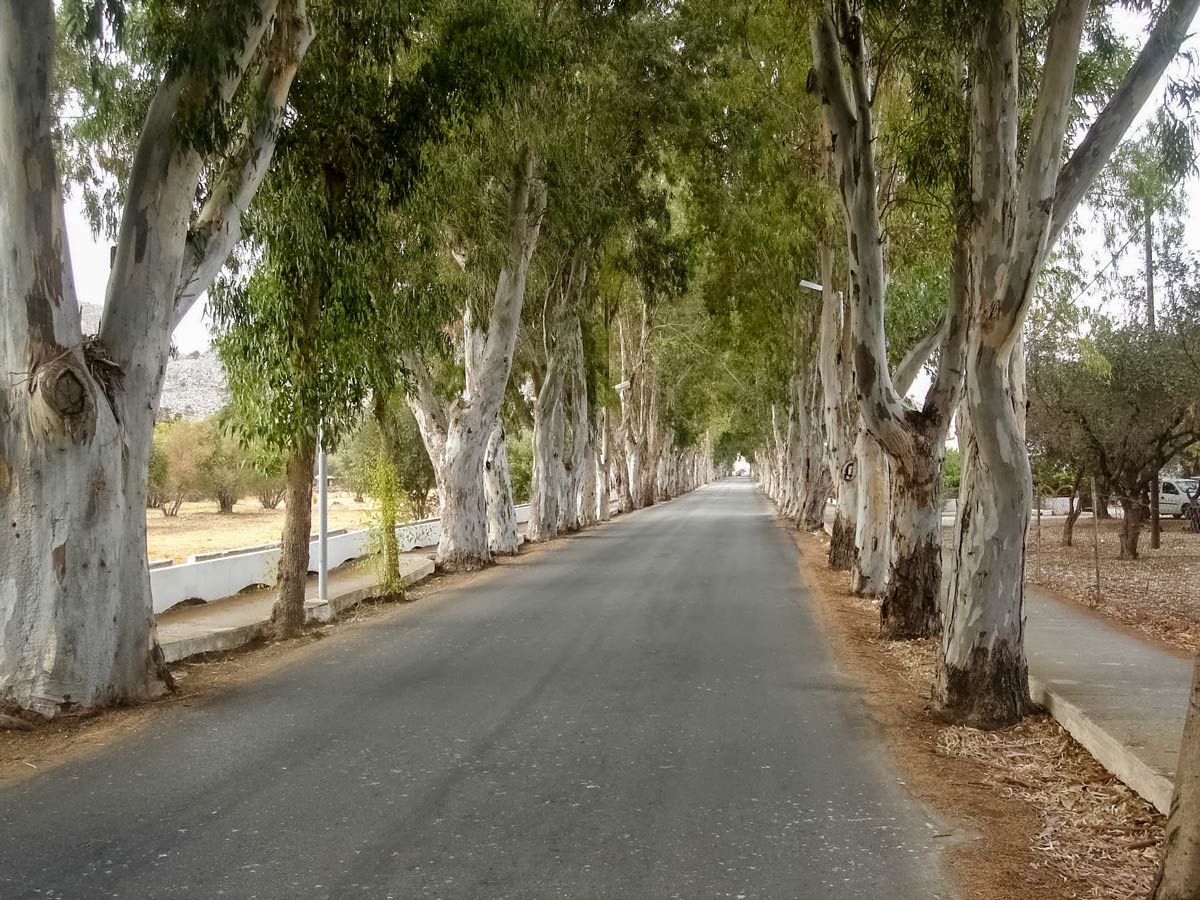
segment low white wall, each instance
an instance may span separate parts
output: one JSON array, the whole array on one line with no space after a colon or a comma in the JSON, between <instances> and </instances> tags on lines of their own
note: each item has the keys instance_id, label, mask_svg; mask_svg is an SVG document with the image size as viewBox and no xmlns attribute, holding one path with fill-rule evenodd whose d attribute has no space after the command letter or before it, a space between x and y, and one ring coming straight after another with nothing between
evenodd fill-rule
<instances>
[{"instance_id":1,"label":"low white wall","mask_svg":"<svg viewBox=\"0 0 1200 900\"><path fill-rule=\"evenodd\" d=\"M265 549L249 549L243 553L232 551L220 558L189 562L150 570L150 577L154 612L162 612L185 600L210 601L233 595L246 588L257 584L274 585L280 553L278 546ZM345 562L368 554L369 529L362 529L329 536L327 540L328 566L333 568ZM440 519L434 518L407 523L396 528L401 551L437 545L440 535ZM527 522L529 518L528 504L515 507L517 523ZM310 542L310 566L316 563L317 541Z\"/></svg>"}]
</instances>

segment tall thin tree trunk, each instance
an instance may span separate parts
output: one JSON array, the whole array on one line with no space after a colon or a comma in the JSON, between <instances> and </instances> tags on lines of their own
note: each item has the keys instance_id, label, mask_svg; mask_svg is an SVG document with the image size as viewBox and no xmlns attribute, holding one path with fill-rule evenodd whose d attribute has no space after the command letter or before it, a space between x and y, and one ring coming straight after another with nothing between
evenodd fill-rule
<instances>
[{"instance_id":1,"label":"tall thin tree trunk","mask_svg":"<svg viewBox=\"0 0 1200 900\"><path fill-rule=\"evenodd\" d=\"M312 490L316 451L315 440L308 439L289 455L287 462L287 484L285 504L285 516L277 578L277 596L271 613L270 626L275 638L288 638L299 634L303 628L312 518Z\"/></svg>"},{"instance_id":2,"label":"tall thin tree trunk","mask_svg":"<svg viewBox=\"0 0 1200 900\"><path fill-rule=\"evenodd\" d=\"M490 552L499 555L512 555L519 551L519 536L512 496L511 479L507 453L505 432L498 418L488 443L485 461L485 491L488 520L488 539Z\"/></svg>"},{"instance_id":3,"label":"tall thin tree trunk","mask_svg":"<svg viewBox=\"0 0 1200 900\"><path fill-rule=\"evenodd\" d=\"M975 727L993 728L1016 722L1031 709L1024 643L1024 542L1032 505L1031 477L1025 443L1012 405L1007 354L999 358L992 345L973 337L966 394L968 445L964 447L959 513L954 535L955 563L947 591L949 606L934 697L935 712L943 719Z\"/></svg>"},{"instance_id":4,"label":"tall thin tree trunk","mask_svg":"<svg viewBox=\"0 0 1200 900\"><path fill-rule=\"evenodd\" d=\"M597 521L603 522L610 519L610 497L611 485L610 478L611 456L610 431L608 420L608 412L606 407L602 407L599 414L599 421L598 425L600 436L597 448L596 479L596 487L595 496Z\"/></svg>"},{"instance_id":5,"label":"tall thin tree trunk","mask_svg":"<svg viewBox=\"0 0 1200 900\"><path fill-rule=\"evenodd\" d=\"M884 592L888 570L889 520L888 512L889 494L888 463L885 455L875 439L864 428L860 428L856 441L857 517L857 529L855 535L856 552L851 574L851 590L857 596L878 597Z\"/></svg>"},{"instance_id":6,"label":"tall thin tree trunk","mask_svg":"<svg viewBox=\"0 0 1200 900\"><path fill-rule=\"evenodd\" d=\"M1167 821L1162 858L1149 900L1200 900L1200 655L1194 670L1192 688L1183 737L1176 767L1174 795Z\"/></svg>"},{"instance_id":7,"label":"tall thin tree trunk","mask_svg":"<svg viewBox=\"0 0 1200 900\"><path fill-rule=\"evenodd\" d=\"M380 505L378 526L382 547L382 580L384 584L396 589L400 589L401 581L399 569L399 542L397 533L396 506L397 496ZM398 487L394 481L396 462L398 455L398 440L387 396L379 391L374 398L374 414L381 438L383 453L383 464L391 467L388 476L398 495Z\"/></svg>"},{"instance_id":8,"label":"tall thin tree trunk","mask_svg":"<svg viewBox=\"0 0 1200 900\"><path fill-rule=\"evenodd\" d=\"M563 379L557 359L552 359L534 404L532 436L532 471L530 501L530 518L527 526L529 540L536 542L552 540L558 534L560 486L558 482L561 449L558 443L557 418L562 402Z\"/></svg>"}]
</instances>

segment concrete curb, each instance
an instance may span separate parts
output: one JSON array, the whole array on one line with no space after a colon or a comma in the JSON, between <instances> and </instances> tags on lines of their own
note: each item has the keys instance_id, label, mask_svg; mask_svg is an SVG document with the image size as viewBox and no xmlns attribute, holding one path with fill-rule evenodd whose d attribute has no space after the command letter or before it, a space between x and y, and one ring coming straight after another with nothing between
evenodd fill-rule
<instances>
[{"instance_id":1,"label":"concrete curb","mask_svg":"<svg viewBox=\"0 0 1200 900\"><path fill-rule=\"evenodd\" d=\"M1094 722L1078 707L1048 688L1034 676L1029 675L1030 698L1046 710L1054 719L1108 771L1149 802L1164 815L1169 812L1174 790L1173 781L1152 768L1136 755L1135 751L1115 738Z\"/></svg>"},{"instance_id":2,"label":"concrete curb","mask_svg":"<svg viewBox=\"0 0 1200 900\"><path fill-rule=\"evenodd\" d=\"M381 584L377 583L350 592L332 597L328 601L316 600L307 600L305 604L306 621L329 622L345 611L372 597L380 595L383 589ZM432 560L425 559L418 568L402 575L402 585L407 587L428 577L434 572L435 566Z\"/></svg>"},{"instance_id":3,"label":"concrete curb","mask_svg":"<svg viewBox=\"0 0 1200 900\"><path fill-rule=\"evenodd\" d=\"M1105 769L1165 815L1169 813L1174 791L1173 781L1144 762L1133 749L1108 733L1077 706L1052 690L1031 674L1028 678L1031 700L1043 708ZM830 528L826 522L826 534Z\"/></svg>"},{"instance_id":4,"label":"concrete curb","mask_svg":"<svg viewBox=\"0 0 1200 900\"><path fill-rule=\"evenodd\" d=\"M246 625L212 631L207 634L165 642L161 646L165 662L174 663L195 655L213 652L224 652L240 648L266 634L268 622L264 620ZM328 602L315 600L306 601L306 621L328 622L362 602L382 593L382 586L378 583L333 597ZM405 575L403 580L406 587L423 580L434 572L434 562L426 559L417 569Z\"/></svg>"},{"instance_id":5,"label":"concrete curb","mask_svg":"<svg viewBox=\"0 0 1200 900\"><path fill-rule=\"evenodd\" d=\"M267 622L259 622L248 625L215 631L204 635L161 643L161 647L165 661L169 663L174 663L195 655L212 652L222 652L236 649L257 639L266 633Z\"/></svg>"}]
</instances>

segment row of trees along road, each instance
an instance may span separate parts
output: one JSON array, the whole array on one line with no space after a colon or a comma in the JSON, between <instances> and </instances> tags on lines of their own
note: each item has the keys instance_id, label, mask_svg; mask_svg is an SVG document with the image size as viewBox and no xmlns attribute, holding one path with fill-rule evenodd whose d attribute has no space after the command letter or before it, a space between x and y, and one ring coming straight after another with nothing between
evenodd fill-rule
<instances>
[{"instance_id":1,"label":"row of trees along road","mask_svg":"<svg viewBox=\"0 0 1200 900\"><path fill-rule=\"evenodd\" d=\"M306 498L318 441L333 452L367 415L394 460L407 406L428 454L442 517L439 566L472 570L515 548L509 441L531 435L531 538L543 539L605 517L609 490L630 510L694 487L742 454L754 458L765 489L801 527L819 528L832 483L840 499L829 563L850 573L854 590L881 597L884 637L942 639L934 709L942 719L989 728L1014 723L1030 709L1023 641L1023 550L1031 503L1022 330L1047 258L1181 46L1200 0L1163 0L1140 47L1127 45L1113 25L1118 4L1034 3L654 2L225 0L216 3L115 0L0 2L0 235L11 263L0 272L0 358L10 383L0 400L0 510L4 515L0 704L46 715L150 696L170 683L153 635L142 511L161 383L174 327L205 290L230 384L237 435L285 457L289 499ZM62 219L60 171L115 246L100 334L82 335ZM1200 880L1200 723L1192 709L1158 898L1193 897ZM274 629L285 636L301 628L310 505L288 502ZM939 528L946 437L956 419L961 456L959 517L943 580ZM916 407L904 399L925 367L929 385ZM1178 84L1173 95L1185 111L1195 85ZM1115 337L1105 357L1116 373L1122 346Z\"/></svg>"}]
</instances>

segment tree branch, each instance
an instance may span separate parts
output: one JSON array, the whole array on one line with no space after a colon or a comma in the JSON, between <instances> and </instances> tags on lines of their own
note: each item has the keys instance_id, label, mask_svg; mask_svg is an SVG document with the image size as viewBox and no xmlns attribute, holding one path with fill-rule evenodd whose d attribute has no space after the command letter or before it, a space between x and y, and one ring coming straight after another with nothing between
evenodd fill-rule
<instances>
[{"instance_id":1,"label":"tree branch","mask_svg":"<svg viewBox=\"0 0 1200 900\"><path fill-rule=\"evenodd\" d=\"M254 116L243 123L241 143L226 161L210 195L188 233L179 287L174 301L174 325L178 324L197 299L212 283L240 238L241 218L267 174L285 111L288 94L302 59L313 37L313 30L307 16L305 0L281 0L276 15L274 33L264 51L258 74L258 105Z\"/></svg>"},{"instance_id":2,"label":"tree branch","mask_svg":"<svg viewBox=\"0 0 1200 900\"><path fill-rule=\"evenodd\" d=\"M1052 16L1040 87L1036 102L1030 138L1023 166L1021 190L1022 201L1019 210L1023 220L1015 229L1015 255L1039 256L1045 232L1045 223L1054 213L1054 201L1063 143L1070 109L1083 29L1089 4L1087 0L1059 0Z\"/></svg>"},{"instance_id":3,"label":"tree branch","mask_svg":"<svg viewBox=\"0 0 1200 900\"><path fill-rule=\"evenodd\" d=\"M895 389L901 396L906 395L935 348L942 342L947 330L947 321L944 314L933 327L910 347L896 367L892 376Z\"/></svg>"},{"instance_id":4,"label":"tree branch","mask_svg":"<svg viewBox=\"0 0 1200 900\"><path fill-rule=\"evenodd\" d=\"M956 235L952 258L950 296L943 331L937 371L926 395L924 406L925 413L936 415L938 422L948 428L950 419L958 405L965 377L967 348L967 333L970 320L970 298L967 280L970 263L971 220L969 207L963 199L957 204L956 223Z\"/></svg>"},{"instance_id":5,"label":"tree branch","mask_svg":"<svg viewBox=\"0 0 1200 900\"><path fill-rule=\"evenodd\" d=\"M181 146L177 130L180 99L184 96L208 96L213 90L226 103L232 98L275 15L278 0L259 0L242 40L217 84L206 85L201 74L188 70L160 84L148 111L130 169L113 267L108 281L100 338L122 370L141 381L152 380L158 365L142 366L150 375L140 376L134 371L146 356L161 352L175 323L174 304L179 287L178 275L186 241L185 229L203 164L203 156L190 147Z\"/></svg>"},{"instance_id":6,"label":"tree branch","mask_svg":"<svg viewBox=\"0 0 1200 900\"><path fill-rule=\"evenodd\" d=\"M495 298L489 321L488 335L483 353L483 369L490 372L511 363L512 348L518 323L514 319L519 317L524 297L524 286L529 263L537 243L547 199L545 184L535 176L534 152L526 145L521 148L514 170L514 179L508 216L509 242L508 261L498 280Z\"/></svg>"},{"instance_id":7,"label":"tree branch","mask_svg":"<svg viewBox=\"0 0 1200 900\"><path fill-rule=\"evenodd\" d=\"M1062 169L1057 184L1053 216L1047 248L1053 247L1066 224L1082 200L1095 177L1108 161L1140 111L1169 64L1176 55L1200 6L1200 0L1170 0L1156 22L1146 43L1120 85Z\"/></svg>"},{"instance_id":8,"label":"tree branch","mask_svg":"<svg viewBox=\"0 0 1200 900\"><path fill-rule=\"evenodd\" d=\"M827 107L826 114L835 133L834 138L835 144L839 133L845 139L854 128L855 118L844 80L841 62L841 49L832 18L827 13L814 17L811 28L811 39L815 67L809 72L808 93L820 93L823 104Z\"/></svg>"},{"instance_id":9,"label":"tree branch","mask_svg":"<svg viewBox=\"0 0 1200 900\"><path fill-rule=\"evenodd\" d=\"M424 444L440 483L448 432L449 412L446 402L437 393L430 373L423 359L413 351L405 351L400 354L401 364L412 376L416 389L415 395L406 392L405 400L416 420Z\"/></svg>"}]
</instances>

